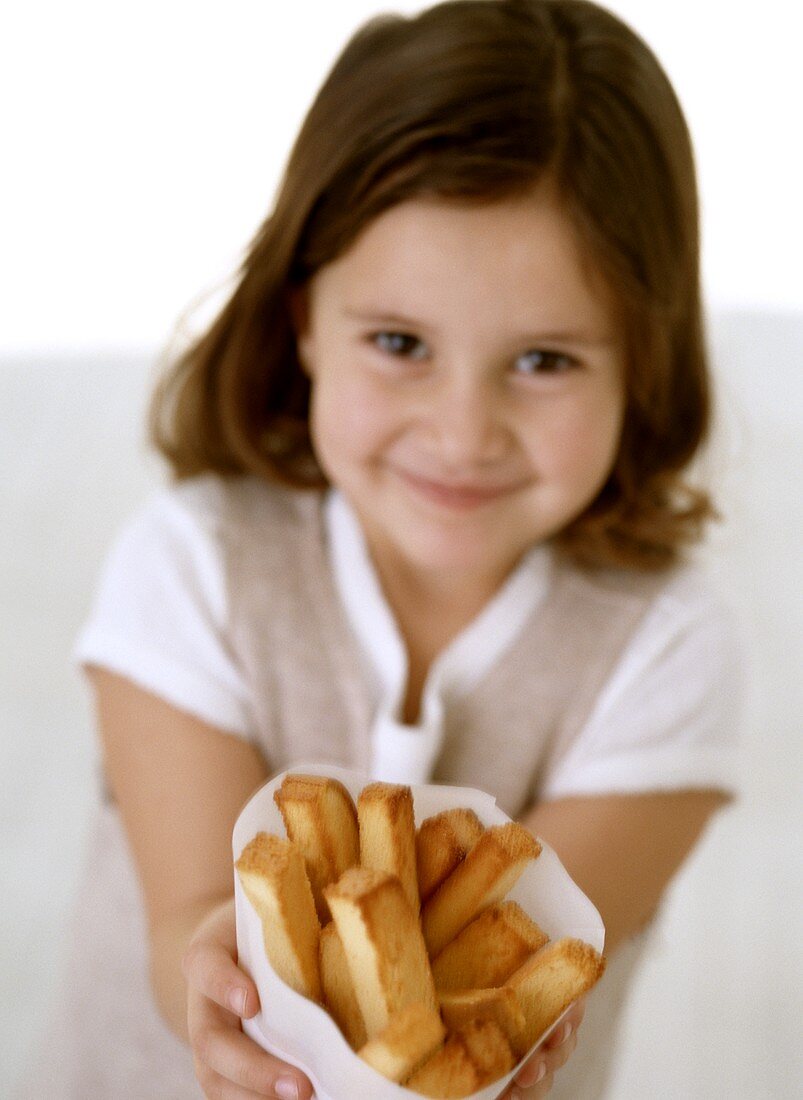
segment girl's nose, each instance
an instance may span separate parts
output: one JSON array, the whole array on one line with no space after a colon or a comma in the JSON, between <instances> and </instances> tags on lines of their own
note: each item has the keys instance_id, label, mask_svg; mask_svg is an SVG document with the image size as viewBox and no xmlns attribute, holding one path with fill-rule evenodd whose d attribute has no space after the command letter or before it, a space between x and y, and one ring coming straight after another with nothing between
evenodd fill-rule
<instances>
[{"instance_id":1,"label":"girl's nose","mask_svg":"<svg viewBox=\"0 0 803 1100\"><path fill-rule=\"evenodd\" d=\"M438 457L445 469L459 471L493 463L504 457L508 439L499 397L493 393L491 387L473 383L461 383L442 386L431 413L431 423L438 450Z\"/></svg>"}]
</instances>

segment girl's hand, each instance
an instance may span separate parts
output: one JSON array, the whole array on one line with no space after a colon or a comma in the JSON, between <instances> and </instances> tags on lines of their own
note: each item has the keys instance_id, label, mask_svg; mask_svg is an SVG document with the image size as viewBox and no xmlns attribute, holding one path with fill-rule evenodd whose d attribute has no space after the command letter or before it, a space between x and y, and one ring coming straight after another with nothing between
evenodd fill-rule
<instances>
[{"instance_id":1,"label":"girl's hand","mask_svg":"<svg viewBox=\"0 0 803 1100\"><path fill-rule=\"evenodd\" d=\"M581 998L572 1008L558 1028L533 1053L519 1071L512 1084L502 1095L501 1100L540 1100L548 1094L552 1088L554 1075L567 1061L574 1050L577 1042L577 1032L585 1012L585 999Z\"/></svg>"},{"instance_id":2,"label":"girl's hand","mask_svg":"<svg viewBox=\"0 0 803 1100\"><path fill-rule=\"evenodd\" d=\"M254 1100L258 1097L277 1097L283 1100L309 1100L313 1091L310 1082L299 1070L268 1054L242 1032L240 1018L250 1018L259 1011L259 999L255 984L237 965L234 903L232 898L213 910L200 924L184 956L182 966L187 983L187 1022L196 1075L208 1100Z\"/></svg>"}]
</instances>

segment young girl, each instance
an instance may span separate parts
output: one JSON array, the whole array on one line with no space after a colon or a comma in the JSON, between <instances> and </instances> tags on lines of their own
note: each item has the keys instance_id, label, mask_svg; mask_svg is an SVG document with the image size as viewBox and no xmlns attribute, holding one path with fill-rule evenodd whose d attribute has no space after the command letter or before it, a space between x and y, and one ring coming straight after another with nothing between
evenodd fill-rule
<instances>
[{"instance_id":1,"label":"young girl","mask_svg":"<svg viewBox=\"0 0 803 1100\"><path fill-rule=\"evenodd\" d=\"M577 1053L556 1077L574 1047L584 1006L518 1076L518 1096L602 1097L613 1056L614 1027L635 962L666 886L729 791L737 670L728 617L684 552L712 513L709 499L682 479L708 428L709 391L699 293L697 204L688 132L668 80L646 46L614 16L583 0L454 0L410 18L380 17L358 31L329 75L300 133L274 208L245 257L237 287L214 325L168 371L153 403L154 436L177 481L147 504L116 544L78 650L95 692L107 788L76 932L78 939L60 1048L50 1041L43 1077L29 1095L160 1098L208 1097L311 1096L304 1074L261 1051L239 1027L259 1009L255 985L235 962L230 833L241 805L271 773L313 758L357 768L388 781L479 786L554 847L606 921L608 972L589 1001Z\"/></svg>"}]
</instances>

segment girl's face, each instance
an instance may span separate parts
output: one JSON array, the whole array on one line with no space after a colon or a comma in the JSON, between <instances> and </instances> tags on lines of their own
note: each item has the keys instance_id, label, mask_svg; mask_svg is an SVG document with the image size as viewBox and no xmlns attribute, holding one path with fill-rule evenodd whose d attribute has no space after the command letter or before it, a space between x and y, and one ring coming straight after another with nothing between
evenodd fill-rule
<instances>
[{"instance_id":1,"label":"girl's face","mask_svg":"<svg viewBox=\"0 0 803 1100\"><path fill-rule=\"evenodd\" d=\"M606 481L617 450L623 416L622 345L602 293L590 284L568 221L548 195L473 207L434 201L408 201L389 210L368 226L345 254L316 273L297 311L299 355L312 380L311 434L322 469L356 509L379 569L412 569L422 580L475 581L495 590L529 546L549 538L584 511Z\"/></svg>"}]
</instances>

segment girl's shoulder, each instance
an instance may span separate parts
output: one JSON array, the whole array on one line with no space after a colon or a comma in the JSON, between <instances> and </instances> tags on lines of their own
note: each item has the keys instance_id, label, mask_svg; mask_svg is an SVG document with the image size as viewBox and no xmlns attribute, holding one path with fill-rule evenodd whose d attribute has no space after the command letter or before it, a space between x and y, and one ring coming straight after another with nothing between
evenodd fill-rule
<instances>
[{"instance_id":1,"label":"girl's shoulder","mask_svg":"<svg viewBox=\"0 0 803 1100\"><path fill-rule=\"evenodd\" d=\"M584 601L591 601L604 609L622 605L640 609L639 622L643 615L649 622L661 624L662 629L685 631L694 623L706 623L709 629L716 629L722 634L737 635L741 632L734 598L711 565L701 557L690 557L665 570L655 572L621 569L587 571L561 559L557 560L555 573L558 583Z\"/></svg>"},{"instance_id":2,"label":"girl's shoulder","mask_svg":"<svg viewBox=\"0 0 803 1100\"><path fill-rule=\"evenodd\" d=\"M192 541L238 544L257 538L262 542L271 531L285 533L303 531L319 522L323 496L319 491L298 490L275 484L252 475L224 477L214 474L204 474L179 481L157 490L146 500L132 520L134 526L157 528Z\"/></svg>"},{"instance_id":3,"label":"girl's shoulder","mask_svg":"<svg viewBox=\"0 0 803 1100\"><path fill-rule=\"evenodd\" d=\"M76 663L108 667L149 691L213 725L249 737L255 730L250 688L232 651L232 625L236 613L250 614L253 592L281 593L287 570L301 556L293 553L294 532L314 530L316 497L275 487L257 479L201 476L176 483L151 493L117 533L104 561L87 617L73 649Z\"/></svg>"},{"instance_id":4,"label":"girl's shoulder","mask_svg":"<svg viewBox=\"0 0 803 1100\"><path fill-rule=\"evenodd\" d=\"M323 523L323 493L289 489L252 476L222 477L215 475L203 475L182 480L159 489L147 497L114 535L101 576L101 587L108 587L114 578L129 588L184 590L188 594L221 609L224 590L241 574L282 577L294 565L310 556L305 549L311 546L320 558L324 546Z\"/></svg>"}]
</instances>

